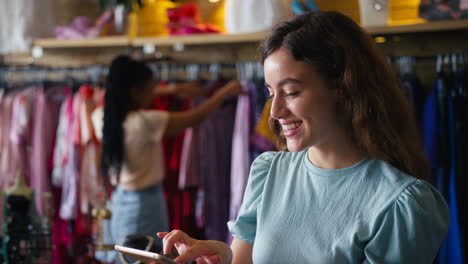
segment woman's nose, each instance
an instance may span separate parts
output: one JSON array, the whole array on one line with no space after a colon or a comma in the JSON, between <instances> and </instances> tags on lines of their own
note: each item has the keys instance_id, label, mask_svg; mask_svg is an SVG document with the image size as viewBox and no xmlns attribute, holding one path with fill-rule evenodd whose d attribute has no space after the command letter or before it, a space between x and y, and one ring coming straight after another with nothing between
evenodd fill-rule
<instances>
[{"instance_id":1,"label":"woman's nose","mask_svg":"<svg viewBox=\"0 0 468 264\"><path fill-rule=\"evenodd\" d=\"M273 97L271 100L270 116L273 118L278 120L279 119L284 118L287 112L287 110L284 104L284 100L280 97Z\"/></svg>"}]
</instances>

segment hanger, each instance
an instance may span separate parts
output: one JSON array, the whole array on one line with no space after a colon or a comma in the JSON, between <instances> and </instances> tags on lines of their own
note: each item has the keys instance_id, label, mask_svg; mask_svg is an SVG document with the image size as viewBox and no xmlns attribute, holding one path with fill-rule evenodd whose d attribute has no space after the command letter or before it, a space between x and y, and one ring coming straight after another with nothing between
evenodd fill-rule
<instances>
[{"instance_id":1,"label":"hanger","mask_svg":"<svg viewBox=\"0 0 468 264\"><path fill-rule=\"evenodd\" d=\"M161 67L160 72L161 76L161 80L167 82L169 79L169 71L170 73L169 65L166 63L162 64Z\"/></svg>"},{"instance_id":2,"label":"hanger","mask_svg":"<svg viewBox=\"0 0 468 264\"><path fill-rule=\"evenodd\" d=\"M240 63L236 63L237 79L241 81L245 80L245 70L242 63L238 62Z\"/></svg>"},{"instance_id":3,"label":"hanger","mask_svg":"<svg viewBox=\"0 0 468 264\"><path fill-rule=\"evenodd\" d=\"M436 66L436 73L440 74L442 71L442 55L438 54L440 55L437 55Z\"/></svg>"},{"instance_id":4,"label":"hanger","mask_svg":"<svg viewBox=\"0 0 468 264\"><path fill-rule=\"evenodd\" d=\"M10 196L11 195L23 196L29 199L31 199L30 198L32 194L32 189L27 186L24 180L23 174L18 172L15 183L11 188L7 189L6 194Z\"/></svg>"},{"instance_id":5,"label":"hanger","mask_svg":"<svg viewBox=\"0 0 468 264\"><path fill-rule=\"evenodd\" d=\"M215 64L210 64L209 68L210 76L210 80L213 81L218 80L220 76L220 72L221 66L219 63L213 63Z\"/></svg>"},{"instance_id":6,"label":"hanger","mask_svg":"<svg viewBox=\"0 0 468 264\"><path fill-rule=\"evenodd\" d=\"M451 61L452 71L455 75L458 71L458 64L457 55L455 54L451 54Z\"/></svg>"},{"instance_id":7,"label":"hanger","mask_svg":"<svg viewBox=\"0 0 468 264\"><path fill-rule=\"evenodd\" d=\"M198 80L200 69L200 65L196 64L188 64L187 66L186 64L186 69L187 79L190 81Z\"/></svg>"}]
</instances>

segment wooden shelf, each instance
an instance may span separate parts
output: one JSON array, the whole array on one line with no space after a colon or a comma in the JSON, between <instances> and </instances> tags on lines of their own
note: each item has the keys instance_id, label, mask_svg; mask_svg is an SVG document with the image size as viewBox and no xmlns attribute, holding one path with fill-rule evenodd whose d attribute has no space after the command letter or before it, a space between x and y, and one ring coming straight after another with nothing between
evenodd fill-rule
<instances>
[{"instance_id":1,"label":"wooden shelf","mask_svg":"<svg viewBox=\"0 0 468 264\"><path fill-rule=\"evenodd\" d=\"M256 43L266 38L267 32L259 32L257 33L235 34L204 34L185 36L146 37L140 37L132 39L124 36L108 37L104 37L92 39L66 40L48 39L39 39L34 42L34 45L44 48L81 48L104 47L120 47L124 46L141 47L147 44L158 46L191 45L211 45L226 44L249 43ZM431 22L419 24L396 26L370 27L364 28L372 35L382 35L427 32L462 30L468 29L468 19L463 20L458 20Z\"/></svg>"},{"instance_id":2,"label":"wooden shelf","mask_svg":"<svg viewBox=\"0 0 468 264\"><path fill-rule=\"evenodd\" d=\"M400 34L405 33L433 32L440 31L450 31L468 29L468 19L464 19L462 20L433 21L425 23L408 25L393 26L371 27L367 27L365 28L368 33L372 35Z\"/></svg>"},{"instance_id":3,"label":"wooden shelf","mask_svg":"<svg viewBox=\"0 0 468 264\"><path fill-rule=\"evenodd\" d=\"M104 37L84 39L59 40L54 38L38 39L34 42L34 46L38 46L44 48L83 48L106 47L111 47L130 46L130 40L125 36L112 36L110 37Z\"/></svg>"},{"instance_id":4,"label":"wooden shelf","mask_svg":"<svg viewBox=\"0 0 468 264\"><path fill-rule=\"evenodd\" d=\"M256 33L234 34L201 34L186 36L178 36L156 37L143 37L135 38L132 42L132 46L139 47L143 46L146 44L152 44L156 46L168 46L180 44L187 45L225 44L248 43L253 43L258 42L262 40L267 36L267 32L258 32Z\"/></svg>"},{"instance_id":5,"label":"wooden shelf","mask_svg":"<svg viewBox=\"0 0 468 264\"><path fill-rule=\"evenodd\" d=\"M124 36L106 37L83 39L61 40L52 38L42 39L38 39L34 42L34 46L38 46L44 48L80 48L103 47L111 47L126 46L141 47L147 44L152 44L156 46L169 46L181 44L186 45L226 44L247 43L258 42L266 37L267 32L256 32L258 33L234 34L199 34L187 36L174 36L152 37L140 37L132 39Z\"/></svg>"}]
</instances>

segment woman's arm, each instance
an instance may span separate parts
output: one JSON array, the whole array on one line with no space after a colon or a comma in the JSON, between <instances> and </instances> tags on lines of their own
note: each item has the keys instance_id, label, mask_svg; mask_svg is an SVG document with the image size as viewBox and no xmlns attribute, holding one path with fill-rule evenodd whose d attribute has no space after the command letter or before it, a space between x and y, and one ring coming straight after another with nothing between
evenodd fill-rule
<instances>
[{"instance_id":1,"label":"woman's arm","mask_svg":"<svg viewBox=\"0 0 468 264\"><path fill-rule=\"evenodd\" d=\"M241 87L238 81L231 81L221 88L213 95L204 102L193 109L188 111L180 112L169 112L169 118L167 127L165 131L164 136L172 136L176 135L180 133L185 129L189 127L193 126L201 122L223 102L226 97L234 95L237 95L241 93Z\"/></svg>"},{"instance_id":2,"label":"woman's arm","mask_svg":"<svg viewBox=\"0 0 468 264\"><path fill-rule=\"evenodd\" d=\"M249 243L242 241L243 240L234 239L231 245L231 248L233 257L232 264L251 264L253 263L252 259L252 255L253 245Z\"/></svg>"},{"instance_id":3,"label":"woman's arm","mask_svg":"<svg viewBox=\"0 0 468 264\"><path fill-rule=\"evenodd\" d=\"M166 85L156 85L154 89L154 96L158 97L161 96L172 95L176 95L182 98L187 98L185 99L194 98L200 96L204 96L208 91L208 89L205 89L199 82L195 81L188 82L178 83L173 83Z\"/></svg>"}]
</instances>

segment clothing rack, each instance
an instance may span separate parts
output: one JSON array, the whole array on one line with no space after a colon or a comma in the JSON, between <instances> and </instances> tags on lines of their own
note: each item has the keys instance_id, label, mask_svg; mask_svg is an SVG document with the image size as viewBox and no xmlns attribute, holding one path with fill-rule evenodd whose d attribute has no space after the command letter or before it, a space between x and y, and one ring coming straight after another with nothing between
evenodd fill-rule
<instances>
[{"instance_id":1,"label":"clothing rack","mask_svg":"<svg viewBox=\"0 0 468 264\"><path fill-rule=\"evenodd\" d=\"M34 66L12 67L0 67L0 88L12 89L21 85L47 84L62 83L60 84L86 83L99 85L103 86L108 70L108 66L98 65L83 67L48 67ZM220 77L233 78L241 80L258 79L263 79L263 70L262 65L258 62L248 62L225 64L227 63L213 63L209 64L187 63L162 61L152 62L147 62L157 78L164 81L173 80L191 81L199 79L214 80Z\"/></svg>"},{"instance_id":2,"label":"clothing rack","mask_svg":"<svg viewBox=\"0 0 468 264\"><path fill-rule=\"evenodd\" d=\"M25 84L27 85L57 83L66 83L71 84L77 82L83 82L95 84L99 84L103 82L103 78L107 73L107 67L95 65L95 66L73 68L73 67L54 68L50 67L40 67L36 66L30 67L6 67L0 68L0 86L9 89L17 87L18 84Z\"/></svg>"}]
</instances>

